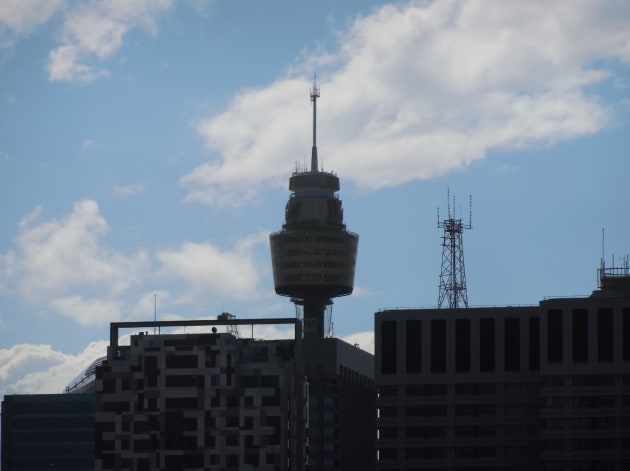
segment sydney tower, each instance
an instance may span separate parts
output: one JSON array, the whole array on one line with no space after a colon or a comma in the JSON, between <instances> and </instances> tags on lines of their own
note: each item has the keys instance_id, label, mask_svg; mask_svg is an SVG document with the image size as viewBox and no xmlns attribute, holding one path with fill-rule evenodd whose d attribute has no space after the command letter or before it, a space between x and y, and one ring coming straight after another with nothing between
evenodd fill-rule
<instances>
[{"instance_id":1,"label":"sydney tower","mask_svg":"<svg viewBox=\"0 0 630 471\"><path fill-rule=\"evenodd\" d=\"M304 307L304 337L309 338L322 338L324 334L324 315L326 306L332 303L332 298L352 294L353 288L358 242L358 234L347 231L343 219L342 203L337 194L340 188L339 179L336 175L319 169L316 141L316 108L319 91L315 83L310 93L313 109L313 140L310 170L295 171L289 179L290 196L285 209L285 221L281 231L271 234L270 241L275 289L277 294L291 297L293 302Z\"/></svg>"}]
</instances>

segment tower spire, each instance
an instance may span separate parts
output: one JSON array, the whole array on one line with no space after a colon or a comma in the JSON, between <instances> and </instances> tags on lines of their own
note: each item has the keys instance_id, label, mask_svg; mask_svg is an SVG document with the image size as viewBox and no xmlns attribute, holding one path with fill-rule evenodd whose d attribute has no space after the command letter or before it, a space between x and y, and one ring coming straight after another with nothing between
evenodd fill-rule
<instances>
[{"instance_id":1,"label":"tower spire","mask_svg":"<svg viewBox=\"0 0 630 471\"><path fill-rule=\"evenodd\" d=\"M313 83L313 87L310 91L310 97L313 104L313 139L311 161L311 172L318 172L318 159L316 141L316 105L317 99L320 95L315 76Z\"/></svg>"}]
</instances>

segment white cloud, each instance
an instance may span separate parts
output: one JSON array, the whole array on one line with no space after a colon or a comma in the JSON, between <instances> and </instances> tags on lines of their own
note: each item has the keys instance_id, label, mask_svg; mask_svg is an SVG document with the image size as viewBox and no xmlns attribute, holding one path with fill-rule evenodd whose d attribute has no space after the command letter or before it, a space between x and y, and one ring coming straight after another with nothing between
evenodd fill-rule
<instances>
[{"instance_id":1,"label":"white cloud","mask_svg":"<svg viewBox=\"0 0 630 471\"><path fill-rule=\"evenodd\" d=\"M340 338L351 345L358 345L358 347L374 355L374 334L371 330L366 332L362 332L354 333Z\"/></svg>"},{"instance_id":2,"label":"white cloud","mask_svg":"<svg viewBox=\"0 0 630 471\"><path fill-rule=\"evenodd\" d=\"M142 27L152 32L156 31L155 19L158 14L171 6L173 0L95 0L85 3L79 3L67 13L63 27L61 45L51 51L49 55L48 70L49 79L53 81L69 81L88 82L109 74L106 69L84 63L94 58L101 61L110 57L122 47L125 35L132 29Z\"/></svg>"},{"instance_id":3,"label":"white cloud","mask_svg":"<svg viewBox=\"0 0 630 471\"><path fill-rule=\"evenodd\" d=\"M212 293L228 296L235 299L251 299L258 296L258 288L260 277L259 270L255 262L254 247L263 240L261 236L257 235L237 242L232 250L222 250L210 243L203 243L185 242L179 249L159 251L156 256L162 265L159 274L164 277L183 280L197 292L208 291ZM265 242L267 238L267 233L263 233Z\"/></svg>"},{"instance_id":4,"label":"white cloud","mask_svg":"<svg viewBox=\"0 0 630 471\"><path fill-rule=\"evenodd\" d=\"M86 299L81 296L75 295L55 299L49 303L49 307L60 314L70 318L79 324L85 326L105 326L112 322L120 320L123 315L122 302L115 300L110 300L94 298L90 299Z\"/></svg>"},{"instance_id":5,"label":"white cloud","mask_svg":"<svg viewBox=\"0 0 630 471\"><path fill-rule=\"evenodd\" d=\"M2 0L0 3L0 26L4 26L19 34L27 33L40 24L45 22L65 5L64 0Z\"/></svg>"},{"instance_id":6,"label":"white cloud","mask_svg":"<svg viewBox=\"0 0 630 471\"><path fill-rule=\"evenodd\" d=\"M100 240L109 229L106 220L100 215L98 204L90 199L75 203L72 213L60 220L55 219L39 222L42 211L39 207L19 223L20 232L15 241L18 250L8 252L0 261L0 269L6 284L9 279L16 281L22 295L30 301L37 301L47 297L61 297L71 289L80 288L93 288L103 290L109 295L120 294L131 286L140 282L148 265L148 255L143 251L139 251L131 258L103 247Z\"/></svg>"},{"instance_id":7,"label":"white cloud","mask_svg":"<svg viewBox=\"0 0 630 471\"><path fill-rule=\"evenodd\" d=\"M141 319L148 319L153 320L154 314L155 312L159 313L159 319L164 320L164 308L173 304L170 294L163 290L157 290L155 291L146 293L138 299L138 300L131 309L131 314L134 318Z\"/></svg>"},{"instance_id":8,"label":"white cloud","mask_svg":"<svg viewBox=\"0 0 630 471\"><path fill-rule=\"evenodd\" d=\"M58 393L62 392L66 385L84 369L97 358L105 355L108 342L104 341L91 342L82 352L76 355L71 355L54 349L49 345L22 344L13 346L7 349L0 349L0 390L5 394L35 394Z\"/></svg>"},{"instance_id":9,"label":"white cloud","mask_svg":"<svg viewBox=\"0 0 630 471\"><path fill-rule=\"evenodd\" d=\"M78 63L80 50L77 46L71 45L64 45L50 52L48 68L49 79L55 81L66 81L89 82L109 74L106 70Z\"/></svg>"},{"instance_id":10,"label":"white cloud","mask_svg":"<svg viewBox=\"0 0 630 471\"><path fill-rule=\"evenodd\" d=\"M316 67L323 73L318 128L318 145L325 167L339 172L345 181L352 180L361 188L372 189L433 177L465 166L484 157L491 150L547 145L597 132L610 120L610 111L586 87L612 78L614 61L630 62L630 43L626 40L630 24L630 4L623 2L601 2L593 0L543 2L451 1L413 2L403 5L388 5L354 21L340 37L338 51L308 56L290 75L260 89L244 90L232 99L224 113L201 120L195 126L214 157L180 179L189 188L188 201L240 204L266 185L284 182L295 161L310 153L309 78Z\"/></svg>"},{"instance_id":11,"label":"white cloud","mask_svg":"<svg viewBox=\"0 0 630 471\"><path fill-rule=\"evenodd\" d=\"M129 185L114 187L114 193L120 196L131 196L143 193L145 189L144 185L140 184L129 184Z\"/></svg>"},{"instance_id":12,"label":"white cloud","mask_svg":"<svg viewBox=\"0 0 630 471\"><path fill-rule=\"evenodd\" d=\"M69 318L84 326L102 326L113 321L128 319L152 319L155 298L157 294L159 318L163 319L198 303L198 295L208 293L238 300L257 299L261 296L260 285L264 265L258 259L263 246L267 250L268 232L262 231L236 241L231 248L224 250L210 243L187 242L175 249L157 251L155 255L159 263L158 269L152 272L149 252L140 249L130 256L109 248L104 239L109 227L94 200L75 202L72 212L58 219L43 219L43 208L37 208L20 221L18 234L11 249L5 253L0 253L0 291L15 291L24 300L48 312ZM174 282L182 284L172 293L163 288ZM149 291L151 283L156 287Z\"/></svg>"}]
</instances>

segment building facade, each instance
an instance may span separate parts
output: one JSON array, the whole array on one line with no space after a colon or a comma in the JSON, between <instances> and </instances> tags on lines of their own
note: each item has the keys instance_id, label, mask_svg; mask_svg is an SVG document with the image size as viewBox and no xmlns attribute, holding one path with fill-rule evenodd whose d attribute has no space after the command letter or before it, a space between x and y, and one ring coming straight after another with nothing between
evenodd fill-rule
<instances>
[{"instance_id":1,"label":"building facade","mask_svg":"<svg viewBox=\"0 0 630 471\"><path fill-rule=\"evenodd\" d=\"M624 470L630 467L630 277L602 277L602 288L586 298L561 298L542 301L538 306L455 309L382 310L375 315L377 410L376 469L461 469L562 470L589 469Z\"/></svg>"},{"instance_id":2,"label":"building facade","mask_svg":"<svg viewBox=\"0 0 630 471\"><path fill-rule=\"evenodd\" d=\"M255 470L273 470L294 469L299 458L298 441L290 434L298 428L298 408L304 408L303 397L298 391L306 386L297 375L294 357L296 343L290 340L260 341L239 339L228 333L201 334L133 335L130 347L119 347L97 371L96 388L96 470L156 470L160 469Z\"/></svg>"}]
</instances>

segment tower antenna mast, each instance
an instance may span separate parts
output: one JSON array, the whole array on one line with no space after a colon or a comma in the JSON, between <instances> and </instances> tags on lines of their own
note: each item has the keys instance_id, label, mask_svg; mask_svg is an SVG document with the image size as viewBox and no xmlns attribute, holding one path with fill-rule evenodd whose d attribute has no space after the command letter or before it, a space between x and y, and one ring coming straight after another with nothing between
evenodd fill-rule
<instances>
[{"instance_id":1,"label":"tower antenna mast","mask_svg":"<svg viewBox=\"0 0 630 471\"><path fill-rule=\"evenodd\" d=\"M315 78L313 83L313 87L310 91L310 97L313 104L313 142L312 146L311 167L311 172L318 172L318 160L316 140L316 106L317 100L320 96L320 92Z\"/></svg>"},{"instance_id":2,"label":"tower antenna mast","mask_svg":"<svg viewBox=\"0 0 630 471\"><path fill-rule=\"evenodd\" d=\"M438 227L444 230L442 238L442 259L439 286L438 308L443 308L447 301L449 308L468 307L468 302L463 249L463 230L472 228L472 196L469 197L469 223L463 224L461 216L458 220L455 216L455 196L453 196L453 211L451 211L451 203L450 190L447 190L447 219L440 220L438 207Z\"/></svg>"}]
</instances>

